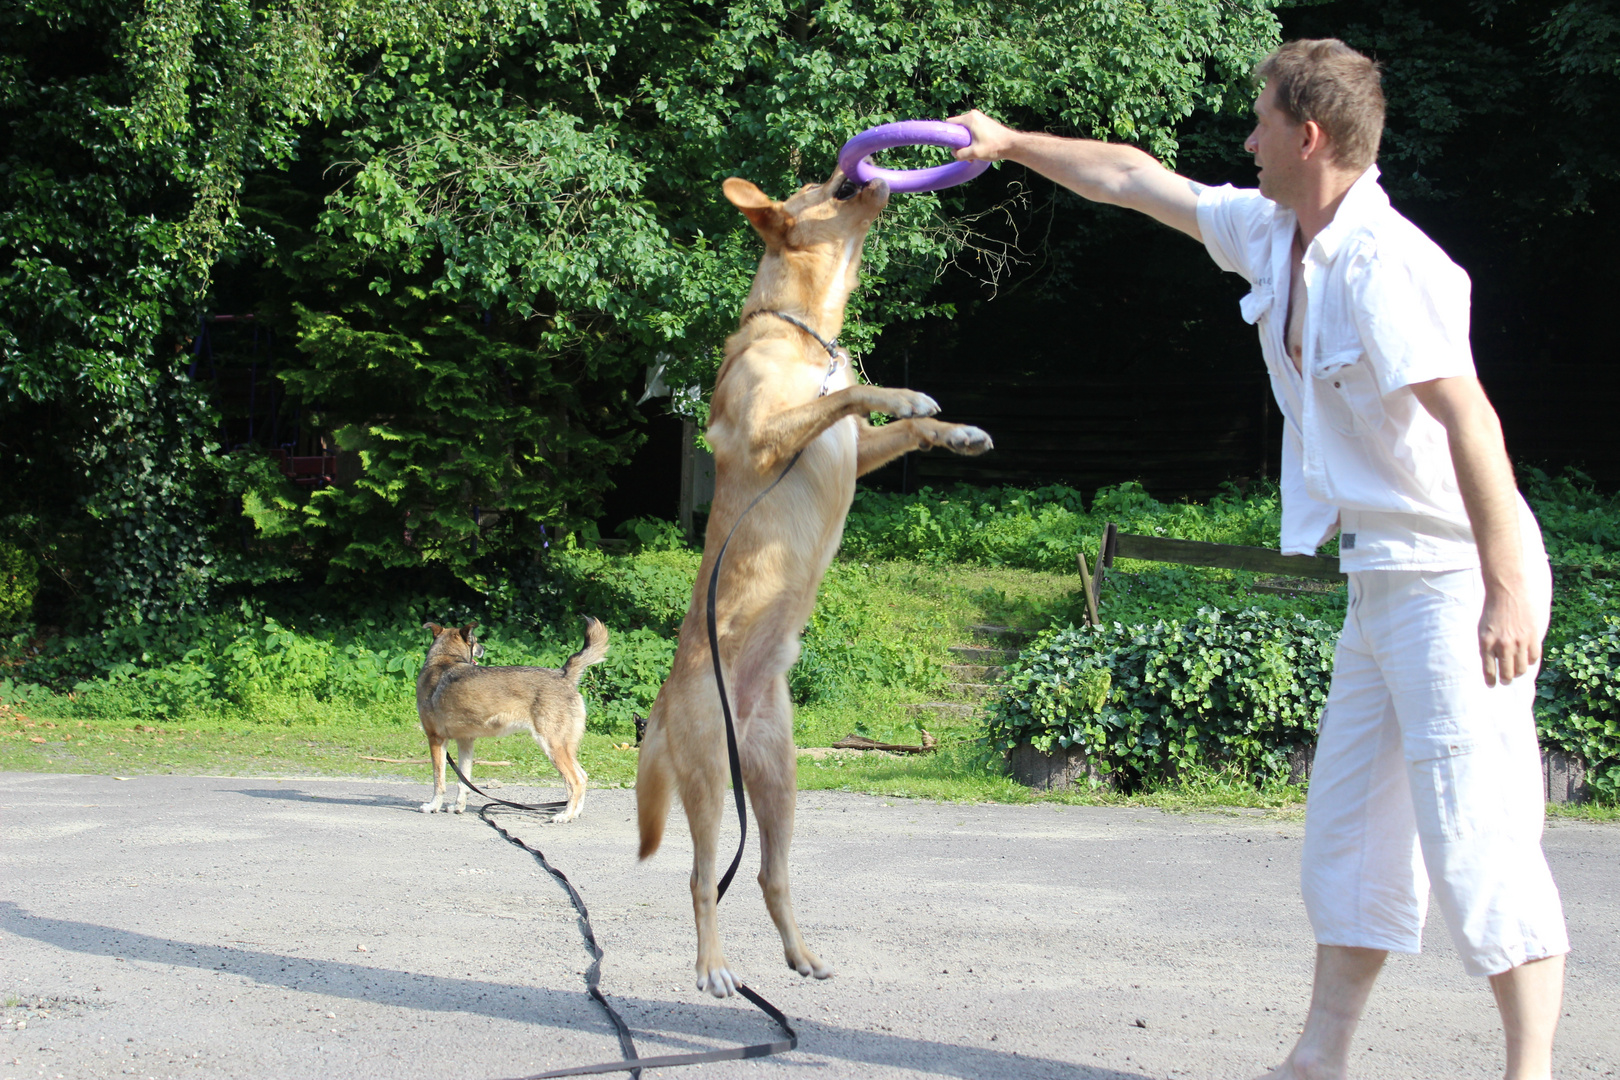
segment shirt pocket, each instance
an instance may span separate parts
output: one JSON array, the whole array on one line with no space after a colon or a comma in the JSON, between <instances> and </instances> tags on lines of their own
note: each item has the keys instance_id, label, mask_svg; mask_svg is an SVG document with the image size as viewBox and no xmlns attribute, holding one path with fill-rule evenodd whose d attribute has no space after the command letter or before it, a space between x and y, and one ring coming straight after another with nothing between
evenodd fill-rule
<instances>
[{"instance_id":1,"label":"shirt pocket","mask_svg":"<svg viewBox=\"0 0 1620 1080\"><path fill-rule=\"evenodd\" d=\"M1313 365L1320 413L1331 427L1345 435L1365 435L1381 427L1385 419L1385 409L1376 377L1358 340L1346 342L1321 342Z\"/></svg>"}]
</instances>

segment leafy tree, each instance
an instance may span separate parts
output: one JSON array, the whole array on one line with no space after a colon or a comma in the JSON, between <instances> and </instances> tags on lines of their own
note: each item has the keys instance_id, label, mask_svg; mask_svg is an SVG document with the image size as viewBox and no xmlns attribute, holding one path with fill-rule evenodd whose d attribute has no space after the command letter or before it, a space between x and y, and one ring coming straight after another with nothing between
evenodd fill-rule
<instances>
[{"instance_id":1,"label":"leafy tree","mask_svg":"<svg viewBox=\"0 0 1620 1080\"><path fill-rule=\"evenodd\" d=\"M982 105L1174 152L1176 124L1196 108L1219 108L1276 29L1261 0L1181 0L1148 6L1077 0L1020 3L630 1L516 4L506 0L401 0L388 4L228 0L10 0L0 115L9 136L0 175L0 367L8 457L8 531L47 569L57 602L77 596L81 617L128 622L204 604L219 586L327 564L339 570L436 562L476 577L475 552L520 552L545 543L539 526L581 527L634 438L630 408L644 365L662 360L681 384L709 382L757 256L755 240L714 194L718 180L737 172L780 194L829 172L841 141L868 124ZM190 376L198 315L225 299L260 306L303 351L280 375L322 427L362 457L358 481L308 495L286 488L252 451L225 454L213 435L211 389ZM936 309L927 294L943 265L976 247L977 229L958 196L899 198L867 248L868 279L846 339L859 351L886 325ZM232 506L244 492L255 527L245 542Z\"/></svg>"},{"instance_id":2,"label":"leafy tree","mask_svg":"<svg viewBox=\"0 0 1620 1080\"><path fill-rule=\"evenodd\" d=\"M8 135L0 170L0 421L4 422L6 530L48 572L57 602L46 618L141 619L201 605L221 582L264 576L227 546L218 506L254 467L220 455L212 439L208 391L185 376L185 349L218 259L250 242L235 211L245 173L292 158L300 124L332 113L355 89L354 72L367 53L396 44L423 47L490 24L491 9L459 0L423 0L377 8L354 3L252 4L235 0L12 0L5 5L6 36L0 44L0 123Z\"/></svg>"},{"instance_id":3,"label":"leafy tree","mask_svg":"<svg viewBox=\"0 0 1620 1080\"><path fill-rule=\"evenodd\" d=\"M318 209L266 211L265 226L275 237L275 280L254 288L276 296L283 321L297 317L303 354L281 372L365 465L355 484L299 500L286 490L258 489L250 499L262 530L295 535L344 570L438 561L477 579L493 554L529 552L593 517L611 465L634 445L629 408L647 366L662 363L672 384L709 386L758 260L758 240L716 190L724 176L744 174L780 196L831 173L837 148L855 130L900 117L945 115L971 104L1020 110L1075 129L1139 139L1170 155L1175 124L1196 107L1221 108L1274 31L1264 7L1182 2L1149 9L1062 1L1019 5L680 3L535 5L507 31L441 54L385 51L319 149L323 178L340 177ZM949 261L975 250L979 235L958 194L896 198L866 246L867 288L858 295L843 339L860 354L886 325L944 309L927 298ZM286 181L267 179L248 205L287 206Z\"/></svg>"}]
</instances>

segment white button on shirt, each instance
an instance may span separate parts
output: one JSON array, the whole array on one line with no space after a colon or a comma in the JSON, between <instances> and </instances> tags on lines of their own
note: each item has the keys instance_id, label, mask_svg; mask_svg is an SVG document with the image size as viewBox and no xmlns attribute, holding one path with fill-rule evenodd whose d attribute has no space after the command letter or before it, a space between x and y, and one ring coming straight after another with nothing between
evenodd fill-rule
<instances>
[{"instance_id":1,"label":"white button on shirt","mask_svg":"<svg viewBox=\"0 0 1620 1080\"><path fill-rule=\"evenodd\" d=\"M1202 191L1196 213L1207 249L1220 267L1243 276L1253 288L1240 304L1243 318L1258 328L1262 351L1285 426L1282 466L1282 551L1310 555L1341 526L1341 565L1345 570L1394 569L1451 570L1479 565L1443 426L1422 407L1409 387L1416 382L1475 374L1469 342L1470 281L1436 244L1392 208L1372 166L1349 188L1330 225L1313 238L1302 259L1307 303L1303 328L1303 374L1295 370L1285 343L1295 215L1253 190L1225 186Z\"/></svg>"}]
</instances>

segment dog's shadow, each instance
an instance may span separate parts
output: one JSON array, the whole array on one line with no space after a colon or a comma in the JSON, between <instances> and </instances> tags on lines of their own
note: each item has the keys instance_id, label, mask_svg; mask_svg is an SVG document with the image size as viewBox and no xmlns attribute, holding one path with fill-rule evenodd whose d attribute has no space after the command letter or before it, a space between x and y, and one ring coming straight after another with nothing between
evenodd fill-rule
<instances>
[{"instance_id":1,"label":"dog's shadow","mask_svg":"<svg viewBox=\"0 0 1620 1080\"><path fill-rule=\"evenodd\" d=\"M597 1006L583 992L441 975L430 976L402 970L160 937L116 927L38 915L11 901L0 901L0 930L80 954L231 974L265 986L410 1010L476 1015L534 1026L599 1032L606 1058L612 1054L613 1035ZM840 1062L971 1080L995 1076L1044 1078L1048 1080L1147 1080L1144 1074L921 1037L911 1037L837 1025L808 1018L792 1018L800 1036L800 1051L824 1059L803 1064L837 1069ZM615 994L611 995L642 1043L642 1053L710 1049L715 1039L746 1043L776 1032L761 1015L745 1009Z\"/></svg>"},{"instance_id":2,"label":"dog's shadow","mask_svg":"<svg viewBox=\"0 0 1620 1080\"><path fill-rule=\"evenodd\" d=\"M420 801L393 795L367 794L344 796L331 796L321 795L295 788L258 789L254 788L225 789L254 798L294 802L365 807L421 814ZM497 804L490 805L492 810L503 813L521 813L538 823L550 823L566 803L561 801L551 805L539 805L532 808L514 807ZM465 814L476 817L478 806L470 802Z\"/></svg>"},{"instance_id":3,"label":"dog's shadow","mask_svg":"<svg viewBox=\"0 0 1620 1080\"><path fill-rule=\"evenodd\" d=\"M295 788L282 788L268 789L245 788L225 790L255 798L295 802L366 807L420 813L421 801L393 795L369 794L342 796L329 796L317 794Z\"/></svg>"}]
</instances>

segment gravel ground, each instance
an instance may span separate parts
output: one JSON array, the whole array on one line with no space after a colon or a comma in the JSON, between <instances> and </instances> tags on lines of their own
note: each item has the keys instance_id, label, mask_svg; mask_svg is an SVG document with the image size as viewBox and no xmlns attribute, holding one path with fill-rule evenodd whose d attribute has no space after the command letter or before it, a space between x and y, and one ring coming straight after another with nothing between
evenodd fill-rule
<instances>
[{"instance_id":1,"label":"gravel ground","mask_svg":"<svg viewBox=\"0 0 1620 1080\"><path fill-rule=\"evenodd\" d=\"M346 779L0 775L0 1077L505 1077L618 1057L607 1022L581 989L587 957L563 890L478 818L418 814L427 786ZM780 948L749 872L741 875L720 919L732 965L797 1023L802 1048L780 1057L647 1073L651 1077L1249 1078L1281 1057L1303 1016L1313 951L1296 884L1302 824L1257 814L1179 815L1127 808L938 804L837 793L801 793L794 862L797 908L808 941L838 972L827 982L803 981L782 966ZM693 989L688 840L678 816L657 858L636 864L632 791L592 791L580 821L552 826L513 813L502 820L549 856L581 888L606 951L603 985L635 1031L644 1056L779 1038L764 1016L741 1002L715 1002ZM1499 1041L1488 986L1463 975L1436 914L1425 956L1392 957L1355 1048L1358 1077L1500 1077ZM1620 827L1554 821L1545 838L1575 939L1559 1046L1560 1076L1620 1076ZM501 796L535 802L558 793L505 786Z\"/></svg>"}]
</instances>

